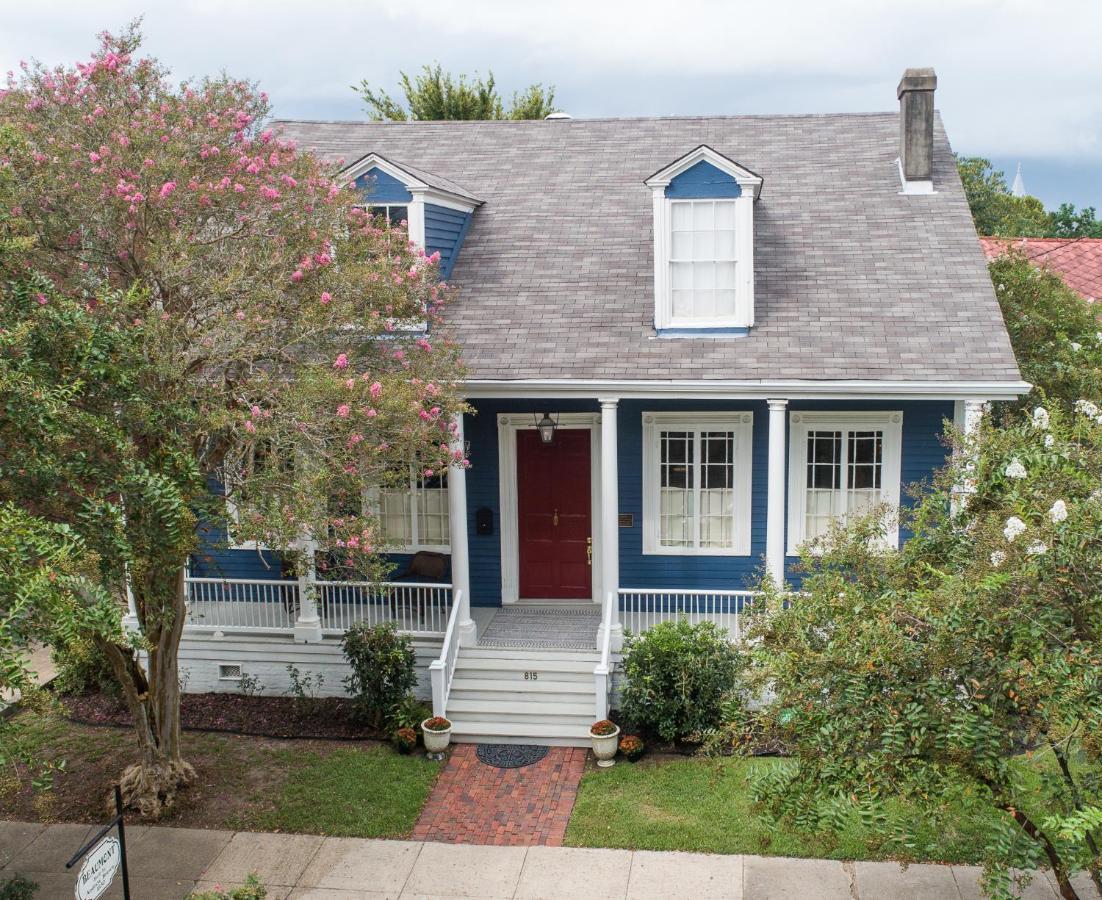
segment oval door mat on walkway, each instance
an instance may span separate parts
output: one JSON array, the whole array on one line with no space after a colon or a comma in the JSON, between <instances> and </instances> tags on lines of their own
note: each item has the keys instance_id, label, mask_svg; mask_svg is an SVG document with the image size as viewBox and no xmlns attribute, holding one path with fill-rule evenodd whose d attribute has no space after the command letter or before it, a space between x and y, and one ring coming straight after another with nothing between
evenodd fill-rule
<instances>
[{"instance_id":1,"label":"oval door mat on walkway","mask_svg":"<svg viewBox=\"0 0 1102 900\"><path fill-rule=\"evenodd\" d=\"M562 846L587 754L585 748L553 747L542 760L521 768L500 769L479 762L474 744L454 745L451 757L436 783L411 835L411 839L457 843L528 846L533 845Z\"/></svg>"},{"instance_id":2,"label":"oval door mat on walkway","mask_svg":"<svg viewBox=\"0 0 1102 900\"><path fill-rule=\"evenodd\" d=\"M519 768L531 765L545 758L551 748L546 746L510 744L478 744L476 751L477 758L485 765L503 769Z\"/></svg>"}]
</instances>

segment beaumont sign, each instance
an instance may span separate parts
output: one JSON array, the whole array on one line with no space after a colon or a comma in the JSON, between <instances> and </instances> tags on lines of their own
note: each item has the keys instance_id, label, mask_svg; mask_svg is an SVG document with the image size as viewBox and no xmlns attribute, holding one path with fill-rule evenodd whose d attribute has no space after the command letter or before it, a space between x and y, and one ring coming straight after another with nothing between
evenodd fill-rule
<instances>
[{"instance_id":1,"label":"beaumont sign","mask_svg":"<svg viewBox=\"0 0 1102 900\"><path fill-rule=\"evenodd\" d=\"M110 887L119 868L122 856L120 842L116 837L111 836L106 838L88 853L78 875L75 894L76 900L96 900Z\"/></svg>"}]
</instances>

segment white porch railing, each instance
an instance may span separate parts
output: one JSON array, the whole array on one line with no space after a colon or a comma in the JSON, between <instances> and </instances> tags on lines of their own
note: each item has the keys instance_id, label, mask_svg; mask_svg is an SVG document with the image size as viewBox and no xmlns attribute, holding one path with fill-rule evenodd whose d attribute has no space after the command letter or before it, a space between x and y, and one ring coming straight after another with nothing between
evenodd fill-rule
<instances>
[{"instance_id":1,"label":"white porch railing","mask_svg":"<svg viewBox=\"0 0 1102 900\"><path fill-rule=\"evenodd\" d=\"M616 593L609 591L602 606L602 621L600 633L600 659L594 670L595 704L595 721L607 720L609 709L609 700L611 693L612 683L610 659L611 655L612 621L612 605L617 602Z\"/></svg>"},{"instance_id":2,"label":"white porch railing","mask_svg":"<svg viewBox=\"0 0 1102 900\"><path fill-rule=\"evenodd\" d=\"M399 582L378 583L318 581L314 583L316 605L323 633L340 634L359 621L373 624L393 620L402 632L435 635L443 634L452 608L450 584ZM301 609L300 582L289 580L199 578L186 576L188 594L187 625L194 628L282 633L293 633Z\"/></svg>"},{"instance_id":3,"label":"white porch railing","mask_svg":"<svg viewBox=\"0 0 1102 900\"><path fill-rule=\"evenodd\" d=\"M704 621L711 621L727 631L731 641L740 641L743 635L743 617L749 613L760 592L741 590L642 589L622 588L619 591L620 617L623 629L637 634L652 627L660 622L684 618L693 624Z\"/></svg>"},{"instance_id":4,"label":"white porch railing","mask_svg":"<svg viewBox=\"0 0 1102 900\"><path fill-rule=\"evenodd\" d=\"M318 609L323 632L342 633L357 622L367 622L370 626L385 621L396 621L399 631L418 633L442 634L447 626L451 605L451 585L434 583L388 582L382 583L317 581L316 585Z\"/></svg>"},{"instance_id":5,"label":"white porch railing","mask_svg":"<svg viewBox=\"0 0 1102 900\"><path fill-rule=\"evenodd\" d=\"M446 716L447 702L459 652L459 636L457 632L457 622L459 611L462 605L462 590L456 592L456 594L448 620L439 657L431 662L429 668L431 685L433 716Z\"/></svg>"}]
</instances>

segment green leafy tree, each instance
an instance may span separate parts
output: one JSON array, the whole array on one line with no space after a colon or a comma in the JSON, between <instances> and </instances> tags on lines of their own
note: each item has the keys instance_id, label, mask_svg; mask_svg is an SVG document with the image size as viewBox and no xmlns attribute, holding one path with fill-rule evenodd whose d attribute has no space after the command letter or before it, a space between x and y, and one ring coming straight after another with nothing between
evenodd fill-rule
<instances>
[{"instance_id":1,"label":"green leafy tree","mask_svg":"<svg viewBox=\"0 0 1102 900\"><path fill-rule=\"evenodd\" d=\"M460 371L457 350L440 330L439 312L448 295L436 276L436 259L412 249L404 232L369 217L352 187L337 182L327 167L265 128L268 100L248 84L225 76L175 86L155 59L137 57L141 37L134 25L120 36L104 35L98 52L77 67L27 65L0 96L0 208L4 210L0 271L0 500L77 534L96 566L55 608L53 628L95 639L107 654L135 723L139 760L121 776L125 795L148 815L158 815L195 775L180 753L178 648L187 613L184 568L201 518L225 518L226 510L207 488L208 475L222 477L239 513L233 536L282 549L294 565L314 547L370 578L382 573L380 523L360 505L364 484L386 487L407 478L411 460L429 473L467 462L451 445ZM119 624L130 591L136 612L137 635L124 635Z\"/></svg>"},{"instance_id":2,"label":"green leafy tree","mask_svg":"<svg viewBox=\"0 0 1102 900\"><path fill-rule=\"evenodd\" d=\"M1097 219L1094 207L1087 207L1077 211L1074 204L1066 203L1060 205L1058 210L1050 214L1048 236L1064 238L1102 238L1102 221Z\"/></svg>"},{"instance_id":3,"label":"green leafy tree","mask_svg":"<svg viewBox=\"0 0 1102 900\"><path fill-rule=\"evenodd\" d=\"M491 71L484 80L476 74L470 81L464 73L455 78L438 64L425 65L421 73L411 77L405 71L399 74L405 105L382 89L374 89L366 79L353 89L361 96L372 119L378 121L437 120L519 120L542 119L554 112L554 86L545 89L541 84L532 84L519 93L514 93L507 109L504 104Z\"/></svg>"},{"instance_id":4,"label":"green leafy tree","mask_svg":"<svg viewBox=\"0 0 1102 900\"><path fill-rule=\"evenodd\" d=\"M1050 228L1049 216L1040 200L1031 196L1017 197L1010 192L1003 172L994 169L990 161L980 157L959 157L957 161L958 169L978 234L986 236L1045 236Z\"/></svg>"},{"instance_id":5,"label":"green leafy tree","mask_svg":"<svg viewBox=\"0 0 1102 900\"><path fill-rule=\"evenodd\" d=\"M999 427L985 421L975 441L959 442L957 454L907 522L914 535L899 551L876 549L882 521L873 518L831 536L822 555L805 557L801 596L786 608L772 595L771 613L754 623L755 669L776 695L766 715L793 755L791 763L757 785L758 794L780 815L804 826L840 828L857 817L883 833L905 857L925 826L950 828L961 798L985 808L997 823L984 850L989 890L1008 897L1010 869L1050 867L1066 900L1078 897L1070 877L1084 868L1099 887L1102 804L1102 410L1084 399L1072 413L1040 407ZM892 822L887 811L894 798L903 798L924 817ZM954 513L948 498L961 485L967 486L966 503Z\"/></svg>"},{"instance_id":6,"label":"green leafy tree","mask_svg":"<svg viewBox=\"0 0 1102 900\"><path fill-rule=\"evenodd\" d=\"M1059 276L1035 265L1019 253L1012 252L991 262L989 269L1016 357L1024 379L1034 385L1034 391L1016 406L1035 405L1042 396L1070 411L1078 398L1102 396L1102 328L1095 309L1078 294L1068 288Z\"/></svg>"}]
</instances>

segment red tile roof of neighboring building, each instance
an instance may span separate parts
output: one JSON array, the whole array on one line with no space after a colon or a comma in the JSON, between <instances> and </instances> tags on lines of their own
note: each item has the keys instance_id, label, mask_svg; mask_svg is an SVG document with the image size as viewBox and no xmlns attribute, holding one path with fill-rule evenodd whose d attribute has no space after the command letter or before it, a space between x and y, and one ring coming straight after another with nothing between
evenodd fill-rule
<instances>
[{"instance_id":1,"label":"red tile roof of neighboring building","mask_svg":"<svg viewBox=\"0 0 1102 900\"><path fill-rule=\"evenodd\" d=\"M1054 272L1062 277L1066 284L1090 302L1102 302L1102 238L999 238L985 237L980 240L987 258L992 259L1004 254L1010 248L1023 252L1029 260Z\"/></svg>"}]
</instances>

